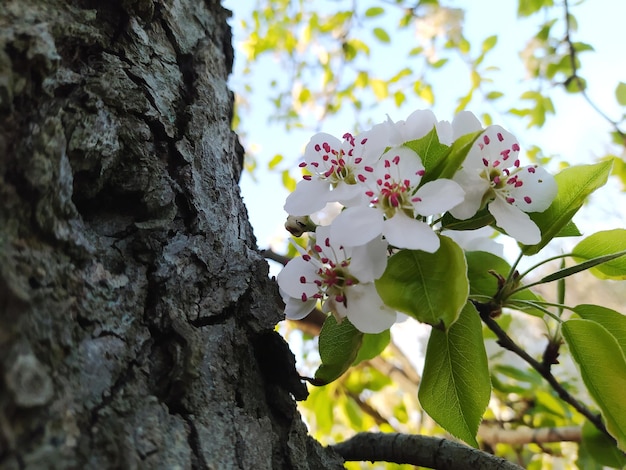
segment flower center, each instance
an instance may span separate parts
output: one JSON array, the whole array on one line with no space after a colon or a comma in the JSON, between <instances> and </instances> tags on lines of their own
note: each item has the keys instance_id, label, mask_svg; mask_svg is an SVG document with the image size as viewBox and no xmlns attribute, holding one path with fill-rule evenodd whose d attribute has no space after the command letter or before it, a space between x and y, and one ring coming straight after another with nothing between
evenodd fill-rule
<instances>
[{"instance_id":1,"label":"flower center","mask_svg":"<svg viewBox=\"0 0 626 470\"><path fill-rule=\"evenodd\" d=\"M356 146L355 138L351 133L346 133L343 137L349 146L347 151L343 148L337 149L332 147L329 142L324 141L315 145L314 149L319 156L319 160L312 161L309 163L303 162L298 166L303 167L310 166L315 174L331 183L335 187L341 182L348 184L356 184L357 180L355 170L355 165L361 164L362 158L353 156ZM311 175L305 175L303 178L308 180L312 179ZM366 138L359 143L362 145L366 143Z\"/></svg>"},{"instance_id":2,"label":"flower center","mask_svg":"<svg viewBox=\"0 0 626 470\"><path fill-rule=\"evenodd\" d=\"M312 282L317 286L317 292L310 297L322 300L326 298L332 298L338 303L346 304L345 289L358 283L358 279L351 275L348 268L350 263L350 259L345 259L338 264L324 255L322 249L319 245L315 245L313 250L320 254L319 260L322 264L316 272L316 277L312 281L303 276L300 277L300 283L305 284ZM304 302L308 300L309 296L304 291L300 299ZM310 262L313 258L309 255L304 255L303 259ZM331 247L327 238L325 241L326 246Z\"/></svg>"}]
</instances>

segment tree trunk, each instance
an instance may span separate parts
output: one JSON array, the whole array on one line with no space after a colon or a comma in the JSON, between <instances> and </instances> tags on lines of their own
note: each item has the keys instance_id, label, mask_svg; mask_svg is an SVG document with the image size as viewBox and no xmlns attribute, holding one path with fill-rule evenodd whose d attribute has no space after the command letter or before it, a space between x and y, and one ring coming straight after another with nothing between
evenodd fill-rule
<instances>
[{"instance_id":1,"label":"tree trunk","mask_svg":"<svg viewBox=\"0 0 626 470\"><path fill-rule=\"evenodd\" d=\"M233 58L226 12L216 0L2 0L0 12L0 469L79 469L136 468L285 469L343 468L340 459L308 437L293 400L307 394L295 371L293 356L272 327L282 318L275 284L267 278L267 265L258 252L237 185L243 152L230 128L232 97L225 84Z\"/></svg>"}]
</instances>

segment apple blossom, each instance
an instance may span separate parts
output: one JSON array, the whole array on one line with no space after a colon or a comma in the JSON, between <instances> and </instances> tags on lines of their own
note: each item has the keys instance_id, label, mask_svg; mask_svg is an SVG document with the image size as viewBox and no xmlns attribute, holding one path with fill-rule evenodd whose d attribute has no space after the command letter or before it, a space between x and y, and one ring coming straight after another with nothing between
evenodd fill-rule
<instances>
[{"instance_id":1,"label":"apple blossom","mask_svg":"<svg viewBox=\"0 0 626 470\"><path fill-rule=\"evenodd\" d=\"M308 215L324 208L327 202L339 202L343 204L349 203L360 194L357 186L357 173L366 165L370 164L382 154L384 146L376 152L375 145L364 147L369 138L366 134L356 137L349 133L343 134L344 142L327 133L318 133L312 137L305 149L304 160L299 166L306 169L312 174L307 174L296 186L295 190L287 198L284 208L287 213L297 216Z\"/></svg>"},{"instance_id":2,"label":"apple blossom","mask_svg":"<svg viewBox=\"0 0 626 470\"><path fill-rule=\"evenodd\" d=\"M539 229L525 212L542 212L548 208L557 194L557 185L552 175L536 165L532 165L521 167L519 156L520 147L515 137L500 126L489 126L476 142L463 163L463 168L455 174L454 179L465 191L465 198L463 202L450 210L451 214L458 219L464 220L470 218L482 207L488 204L488 209L495 219L497 225L518 241L525 244L537 244L541 239L541 234Z\"/></svg>"},{"instance_id":3,"label":"apple blossom","mask_svg":"<svg viewBox=\"0 0 626 470\"><path fill-rule=\"evenodd\" d=\"M364 173L359 175L362 190L367 197L366 203L347 208L335 220L331 226L331 235L340 243L346 246L356 246L369 242L382 234L390 244L398 248L419 249L429 252L435 252L439 246L439 239L430 226L424 220L428 216L445 212L463 200L463 191L459 185L452 180L442 179L429 182L420 187L420 182L425 172L420 157L412 150L406 147L398 147L390 150L383 155L377 165L364 167Z\"/></svg>"},{"instance_id":4,"label":"apple blossom","mask_svg":"<svg viewBox=\"0 0 626 470\"><path fill-rule=\"evenodd\" d=\"M298 247L302 255L290 260L279 274L277 280L285 305L286 318L296 320L304 318L315 306L319 299L322 303L322 311L334 314L339 321L346 316L356 328L365 333L378 333L390 328L396 319L396 312L384 305L375 288L374 281L383 274L387 261L387 243L379 238L359 247L344 247L333 242L330 237L330 228L326 226L318 226L316 232L316 239L309 253Z\"/></svg>"}]
</instances>

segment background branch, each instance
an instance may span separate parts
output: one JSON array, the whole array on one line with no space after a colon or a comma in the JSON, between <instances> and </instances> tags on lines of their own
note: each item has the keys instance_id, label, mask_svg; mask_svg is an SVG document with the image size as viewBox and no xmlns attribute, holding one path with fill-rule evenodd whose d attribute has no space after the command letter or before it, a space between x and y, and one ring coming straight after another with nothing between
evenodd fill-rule
<instances>
[{"instance_id":1,"label":"background branch","mask_svg":"<svg viewBox=\"0 0 626 470\"><path fill-rule=\"evenodd\" d=\"M564 427L540 428L530 428L522 427L514 429L505 429L480 425L478 433L478 438L482 441L490 445L494 445L499 443L517 445L522 445L532 443L539 443L562 442L568 441L573 442L580 442L582 435L581 428L576 426Z\"/></svg>"},{"instance_id":2,"label":"background branch","mask_svg":"<svg viewBox=\"0 0 626 470\"><path fill-rule=\"evenodd\" d=\"M506 460L476 449L449 440L427 436L390 433L360 433L343 442L330 447L347 461L381 461L415 465L440 470L519 470L523 468Z\"/></svg>"}]
</instances>

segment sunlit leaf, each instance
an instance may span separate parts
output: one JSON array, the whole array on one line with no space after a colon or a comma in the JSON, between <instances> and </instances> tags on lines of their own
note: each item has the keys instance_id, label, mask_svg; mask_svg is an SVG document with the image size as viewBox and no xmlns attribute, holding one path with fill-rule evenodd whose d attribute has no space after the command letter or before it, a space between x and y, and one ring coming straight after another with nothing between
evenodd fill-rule
<instances>
[{"instance_id":1,"label":"sunlit leaf","mask_svg":"<svg viewBox=\"0 0 626 470\"><path fill-rule=\"evenodd\" d=\"M384 8L380 7L369 7L365 12L365 16L368 17L375 17L380 15L384 13Z\"/></svg>"},{"instance_id":2,"label":"sunlit leaf","mask_svg":"<svg viewBox=\"0 0 626 470\"><path fill-rule=\"evenodd\" d=\"M376 38L380 41L384 43L388 43L392 40L391 39L388 33L383 28L377 27L373 29L373 33Z\"/></svg>"},{"instance_id":3,"label":"sunlit leaf","mask_svg":"<svg viewBox=\"0 0 626 470\"><path fill-rule=\"evenodd\" d=\"M446 332L437 329L433 329L428 343L423 374L418 395L420 403L426 412L441 426L453 435L476 447L475 435L490 398L491 388L487 358L484 346L480 317L472 304L468 303L464 308L457 322Z\"/></svg>"},{"instance_id":4,"label":"sunlit leaf","mask_svg":"<svg viewBox=\"0 0 626 470\"><path fill-rule=\"evenodd\" d=\"M571 352L572 356L579 368L584 382L590 394L598 405L602 413L608 432L617 440L618 446L622 451L626 451L626 400L624 400L624 390L626 390L626 358L616 339L600 324L590 320L580 319L573 319L562 323L562 332Z\"/></svg>"},{"instance_id":5,"label":"sunlit leaf","mask_svg":"<svg viewBox=\"0 0 626 470\"><path fill-rule=\"evenodd\" d=\"M488 37L483 41L482 45L482 49L483 53L488 51L492 49L496 44L498 39L497 35L493 35Z\"/></svg>"},{"instance_id":6,"label":"sunlit leaf","mask_svg":"<svg viewBox=\"0 0 626 470\"><path fill-rule=\"evenodd\" d=\"M615 92L616 98L619 104L623 106L626 106L626 83L622 82L619 82L616 88Z\"/></svg>"},{"instance_id":7,"label":"sunlit leaf","mask_svg":"<svg viewBox=\"0 0 626 470\"><path fill-rule=\"evenodd\" d=\"M280 154L276 154L268 163L268 169L272 170L273 169L282 161L284 157Z\"/></svg>"},{"instance_id":8,"label":"sunlit leaf","mask_svg":"<svg viewBox=\"0 0 626 470\"><path fill-rule=\"evenodd\" d=\"M594 233L577 244L573 251L576 259L585 260L589 260L626 251L626 229L614 229ZM613 260L603 263L589 270L592 274L602 279L616 279L621 280L626 279L626 256L622 256Z\"/></svg>"}]
</instances>

